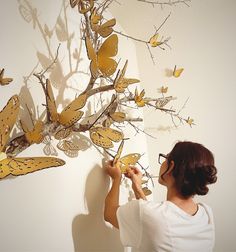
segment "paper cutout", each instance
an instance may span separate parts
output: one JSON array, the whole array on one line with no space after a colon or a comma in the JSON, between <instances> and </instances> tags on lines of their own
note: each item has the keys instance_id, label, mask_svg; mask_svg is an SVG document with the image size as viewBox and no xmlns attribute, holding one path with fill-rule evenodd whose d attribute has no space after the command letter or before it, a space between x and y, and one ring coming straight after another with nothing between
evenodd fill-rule
<instances>
[{"instance_id":1,"label":"paper cutout","mask_svg":"<svg viewBox=\"0 0 236 252\"><path fill-rule=\"evenodd\" d=\"M160 88L160 92L163 94L168 92L168 87L161 86L163 87Z\"/></svg>"},{"instance_id":2,"label":"paper cutout","mask_svg":"<svg viewBox=\"0 0 236 252\"><path fill-rule=\"evenodd\" d=\"M134 98L135 102L138 106L138 107L142 107L145 106L146 102L143 98L145 94L145 90L143 89L140 93L139 95L138 92L137 87L135 90L135 94Z\"/></svg>"},{"instance_id":3,"label":"paper cutout","mask_svg":"<svg viewBox=\"0 0 236 252\"><path fill-rule=\"evenodd\" d=\"M9 99L7 104L0 113L0 158L1 156L0 163L0 179L4 178L11 174L17 176L22 175L46 168L64 165L65 163L63 160L50 157L38 157L16 158L8 158L6 154L7 153L3 153L4 149L9 137L9 135L16 121L19 111L19 99L17 94Z\"/></svg>"},{"instance_id":4,"label":"paper cutout","mask_svg":"<svg viewBox=\"0 0 236 252\"><path fill-rule=\"evenodd\" d=\"M70 0L70 4L73 9L76 6L78 6L78 9L79 13L84 14L86 13L93 8L94 4L94 0Z\"/></svg>"},{"instance_id":5,"label":"paper cutout","mask_svg":"<svg viewBox=\"0 0 236 252\"><path fill-rule=\"evenodd\" d=\"M58 153L55 147L51 144L51 140L49 135L46 135L43 140L43 142L45 145L43 149L44 154L48 156L58 156Z\"/></svg>"},{"instance_id":6,"label":"paper cutout","mask_svg":"<svg viewBox=\"0 0 236 252\"><path fill-rule=\"evenodd\" d=\"M162 108L166 105L172 100L175 99L171 96L167 96L169 97L158 98L156 102L156 107L158 108Z\"/></svg>"},{"instance_id":7,"label":"paper cutout","mask_svg":"<svg viewBox=\"0 0 236 252\"><path fill-rule=\"evenodd\" d=\"M158 41L158 38L159 34L155 34L150 38L149 42L152 47L156 47L162 44L162 42Z\"/></svg>"},{"instance_id":8,"label":"paper cutout","mask_svg":"<svg viewBox=\"0 0 236 252\"><path fill-rule=\"evenodd\" d=\"M60 141L57 145L58 149L59 149L64 152L67 156L72 157L76 157L78 156L78 152L80 149L79 145L72 142L73 141L67 140L62 140L64 141Z\"/></svg>"},{"instance_id":9,"label":"paper cutout","mask_svg":"<svg viewBox=\"0 0 236 252\"><path fill-rule=\"evenodd\" d=\"M0 85L5 86L3 85L8 85L9 83L13 81L13 79L8 77L4 77L4 67L1 71L0 69Z\"/></svg>"},{"instance_id":10,"label":"paper cutout","mask_svg":"<svg viewBox=\"0 0 236 252\"><path fill-rule=\"evenodd\" d=\"M42 121L38 120L36 121L34 126L32 130L29 130L23 121L21 119L20 124L21 122L21 126L25 134L26 139L30 144L37 143L37 144L41 143L44 137L43 136L44 123Z\"/></svg>"},{"instance_id":11,"label":"paper cutout","mask_svg":"<svg viewBox=\"0 0 236 252\"><path fill-rule=\"evenodd\" d=\"M95 50L89 38L87 36L85 39L88 58L91 60L90 67L91 72L93 76L94 77L98 77L99 73L103 75L101 76L108 77L115 73L117 67L117 63L112 57L116 56L116 55L118 51L118 38L116 34L113 34L107 38L98 50L97 53Z\"/></svg>"},{"instance_id":12,"label":"paper cutout","mask_svg":"<svg viewBox=\"0 0 236 252\"><path fill-rule=\"evenodd\" d=\"M122 70L121 71L119 70L114 81L114 87L116 91L116 92L121 93L123 93L128 86L132 84L140 82L138 79L125 78L124 75L125 77L126 67L127 69L128 60L126 60L125 64Z\"/></svg>"},{"instance_id":13,"label":"paper cutout","mask_svg":"<svg viewBox=\"0 0 236 252\"><path fill-rule=\"evenodd\" d=\"M95 127L91 129L90 130L90 137L94 144L104 148L111 148L114 146L113 142L118 142L122 140L124 136L122 132L110 128L100 127Z\"/></svg>"},{"instance_id":14,"label":"paper cutout","mask_svg":"<svg viewBox=\"0 0 236 252\"><path fill-rule=\"evenodd\" d=\"M67 138L72 132L72 129L70 128L65 128L58 130L54 135L55 139L60 140Z\"/></svg>"},{"instance_id":15,"label":"paper cutout","mask_svg":"<svg viewBox=\"0 0 236 252\"><path fill-rule=\"evenodd\" d=\"M181 68L177 69L176 66L176 64L173 71L173 76L176 78L178 78L182 73L184 69L185 68Z\"/></svg>"},{"instance_id":16,"label":"paper cutout","mask_svg":"<svg viewBox=\"0 0 236 252\"><path fill-rule=\"evenodd\" d=\"M129 166L133 166L137 163L141 156L139 153L133 153L126 155L122 157L120 157L123 149L124 144L124 140L123 139L118 149L116 156L115 156L113 161L113 165L117 165L120 169L122 173L126 173L127 169L131 167Z\"/></svg>"},{"instance_id":17,"label":"paper cutout","mask_svg":"<svg viewBox=\"0 0 236 252\"><path fill-rule=\"evenodd\" d=\"M109 115L112 120L116 122L119 122L120 123L125 121L126 115L125 113L121 112L113 112L115 113L109 114Z\"/></svg>"},{"instance_id":18,"label":"paper cutout","mask_svg":"<svg viewBox=\"0 0 236 252\"><path fill-rule=\"evenodd\" d=\"M80 120L84 112L79 110L85 106L87 98L86 94L81 95L74 99L69 105L65 107L61 113L57 113L57 109L50 81L48 78L46 82L47 98L46 96L47 104L50 113L50 117L53 122L58 122L64 126L66 127L70 127L71 126L79 120Z\"/></svg>"}]
</instances>

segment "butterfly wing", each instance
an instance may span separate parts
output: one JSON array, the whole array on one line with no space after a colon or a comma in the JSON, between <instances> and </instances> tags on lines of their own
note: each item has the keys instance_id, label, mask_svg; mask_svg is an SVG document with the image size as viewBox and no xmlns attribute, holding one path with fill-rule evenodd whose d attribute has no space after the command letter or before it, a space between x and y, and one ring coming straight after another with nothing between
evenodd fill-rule
<instances>
[{"instance_id":1,"label":"butterfly wing","mask_svg":"<svg viewBox=\"0 0 236 252\"><path fill-rule=\"evenodd\" d=\"M114 34L112 35L106 39L98 51L97 56L97 61L98 67L101 72L103 75L103 76L107 77L113 74L116 70L117 66L117 62L113 59L110 58L115 56L117 56L116 55L118 51L118 38L116 34Z\"/></svg>"},{"instance_id":2,"label":"butterfly wing","mask_svg":"<svg viewBox=\"0 0 236 252\"><path fill-rule=\"evenodd\" d=\"M126 117L126 114L122 112L115 112L109 115L112 119L112 120L116 122L120 122L121 123L122 121L123 123Z\"/></svg>"},{"instance_id":3,"label":"butterfly wing","mask_svg":"<svg viewBox=\"0 0 236 252\"><path fill-rule=\"evenodd\" d=\"M117 152L117 153L114 158L113 163L114 166L120 158L123 148L124 144L124 140L122 140Z\"/></svg>"},{"instance_id":4,"label":"butterfly wing","mask_svg":"<svg viewBox=\"0 0 236 252\"><path fill-rule=\"evenodd\" d=\"M19 99L17 95L14 95L14 96L10 98L6 105L0 113L0 152L3 150L7 142L11 131L16 121L19 112L20 102L19 104Z\"/></svg>"},{"instance_id":5,"label":"butterfly wing","mask_svg":"<svg viewBox=\"0 0 236 252\"><path fill-rule=\"evenodd\" d=\"M13 79L11 78L5 77L4 79L4 67L0 72L0 85L5 86L3 85L8 85L9 83L13 81Z\"/></svg>"},{"instance_id":6,"label":"butterfly wing","mask_svg":"<svg viewBox=\"0 0 236 252\"><path fill-rule=\"evenodd\" d=\"M173 72L173 76L176 78L178 78L182 73L184 69L185 68L181 68L177 69L175 65L175 67Z\"/></svg>"},{"instance_id":7,"label":"butterfly wing","mask_svg":"<svg viewBox=\"0 0 236 252\"><path fill-rule=\"evenodd\" d=\"M56 104L52 89L50 80L48 78L46 81L46 89L47 93L46 97L47 107L50 114L50 117L53 122L57 122L58 120L58 116Z\"/></svg>"},{"instance_id":8,"label":"butterfly wing","mask_svg":"<svg viewBox=\"0 0 236 252\"><path fill-rule=\"evenodd\" d=\"M125 173L127 168L129 168L131 166L135 165L137 163L141 156L139 153L132 153L130 154L129 154L119 159L119 162L120 168L123 174L124 173Z\"/></svg>"},{"instance_id":9,"label":"butterfly wing","mask_svg":"<svg viewBox=\"0 0 236 252\"><path fill-rule=\"evenodd\" d=\"M100 26L97 27L97 29L95 29L103 38L107 37L113 32L113 28L112 28L116 23L116 19L112 18L114 19L109 20Z\"/></svg>"},{"instance_id":10,"label":"butterfly wing","mask_svg":"<svg viewBox=\"0 0 236 252\"><path fill-rule=\"evenodd\" d=\"M89 38L87 37L86 36L85 41L87 53L88 58L91 60L90 66L90 70L91 72L93 77L96 77L98 73L98 68L97 55Z\"/></svg>"},{"instance_id":11,"label":"butterfly wing","mask_svg":"<svg viewBox=\"0 0 236 252\"><path fill-rule=\"evenodd\" d=\"M79 120L82 116L84 113L85 112L78 110L85 106L87 98L87 95L85 94L79 96L70 103L59 115L59 122L63 125L67 127L69 127Z\"/></svg>"},{"instance_id":12,"label":"butterfly wing","mask_svg":"<svg viewBox=\"0 0 236 252\"><path fill-rule=\"evenodd\" d=\"M12 175L16 176L23 175L30 173L47 168L54 167L56 167L64 165L66 163L62 160L57 158L51 157L34 157L30 158L7 158L0 161L0 179L7 177L8 175Z\"/></svg>"},{"instance_id":13,"label":"butterfly wing","mask_svg":"<svg viewBox=\"0 0 236 252\"><path fill-rule=\"evenodd\" d=\"M113 140L115 142L118 142L124 138L122 137L124 137L122 132L110 128L96 127L98 128L94 128L90 129L90 137L94 144L104 148L110 148L114 146L113 144Z\"/></svg>"}]
</instances>

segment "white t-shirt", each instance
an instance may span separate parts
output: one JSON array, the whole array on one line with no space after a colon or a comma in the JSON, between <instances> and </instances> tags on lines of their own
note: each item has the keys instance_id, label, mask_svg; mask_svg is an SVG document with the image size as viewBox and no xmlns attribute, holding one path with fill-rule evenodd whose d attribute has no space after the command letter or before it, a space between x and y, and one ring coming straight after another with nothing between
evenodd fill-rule
<instances>
[{"instance_id":1,"label":"white t-shirt","mask_svg":"<svg viewBox=\"0 0 236 252\"><path fill-rule=\"evenodd\" d=\"M138 249L135 251L152 252L156 251L160 252L164 251L179 252L208 252L213 250L215 237L213 217L212 211L210 207L202 203L198 203L198 210L194 216L188 214L172 202L168 201L157 203L141 200L133 200L124 205L119 207L117 211L117 216L119 225L121 242L122 242L123 246L128 246Z\"/></svg>"}]
</instances>

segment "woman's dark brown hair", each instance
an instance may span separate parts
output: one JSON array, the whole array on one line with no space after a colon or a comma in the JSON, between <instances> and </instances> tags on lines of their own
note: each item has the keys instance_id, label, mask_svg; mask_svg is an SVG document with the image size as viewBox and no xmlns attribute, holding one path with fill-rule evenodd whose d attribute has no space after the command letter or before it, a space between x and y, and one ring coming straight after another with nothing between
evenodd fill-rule
<instances>
[{"instance_id":1,"label":"woman's dark brown hair","mask_svg":"<svg viewBox=\"0 0 236 252\"><path fill-rule=\"evenodd\" d=\"M182 196L187 198L196 194L200 195L204 195L208 193L208 189L207 185L210 184L215 183L217 179L217 170L214 164L214 158L212 152L202 145L197 143L184 141L176 143L173 149L169 154L167 160L169 164L170 160L174 161L174 166L172 174L175 179L175 184L177 189Z\"/></svg>"}]
</instances>

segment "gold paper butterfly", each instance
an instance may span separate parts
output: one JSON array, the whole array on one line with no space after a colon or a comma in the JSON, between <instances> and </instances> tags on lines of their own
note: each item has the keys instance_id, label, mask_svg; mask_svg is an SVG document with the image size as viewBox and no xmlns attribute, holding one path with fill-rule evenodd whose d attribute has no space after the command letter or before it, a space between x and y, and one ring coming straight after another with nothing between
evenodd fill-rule
<instances>
[{"instance_id":1,"label":"gold paper butterfly","mask_svg":"<svg viewBox=\"0 0 236 252\"><path fill-rule=\"evenodd\" d=\"M162 44L162 42L158 41L158 38L159 34L155 34L150 38L149 43L152 47L156 47Z\"/></svg>"},{"instance_id":2,"label":"gold paper butterfly","mask_svg":"<svg viewBox=\"0 0 236 252\"><path fill-rule=\"evenodd\" d=\"M168 87L166 87L162 86L160 89L160 91L162 94L167 93L168 89Z\"/></svg>"},{"instance_id":3,"label":"gold paper butterfly","mask_svg":"<svg viewBox=\"0 0 236 252\"><path fill-rule=\"evenodd\" d=\"M94 4L94 0L70 0L70 4L73 9L76 6L78 6L78 10L81 14L85 14L86 13L93 8Z\"/></svg>"},{"instance_id":4,"label":"gold paper butterfly","mask_svg":"<svg viewBox=\"0 0 236 252\"><path fill-rule=\"evenodd\" d=\"M142 90L140 94L138 94L138 91L136 87L135 91L135 95L134 97L135 103L139 106L137 107L141 107L145 106L146 102L143 98L145 94L144 88L143 90Z\"/></svg>"},{"instance_id":5,"label":"gold paper butterfly","mask_svg":"<svg viewBox=\"0 0 236 252\"><path fill-rule=\"evenodd\" d=\"M50 113L50 117L51 121L55 122L59 122L61 124L66 127L70 127L80 119L84 113L85 112L79 110L84 107L86 103L87 98L86 94L81 95L74 99L69 105L65 107L61 113L57 113L57 109L50 81L47 78L46 83L47 96L46 98L47 102L47 106Z\"/></svg>"},{"instance_id":6,"label":"gold paper butterfly","mask_svg":"<svg viewBox=\"0 0 236 252\"><path fill-rule=\"evenodd\" d=\"M126 173L127 169L131 166L133 166L137 163L141 156L139 153L133 153L126 155L122 157L121 158L121 154L123 149L124 144L124 140L123 140L120 145L118 149L117 153L113 161L113 165L117 165L120 169L122 173Z\"/></svg>"},{"instance_id":7,"label":"gold paper butterfly","mask_svg":"<svg viewBox=\"0 0 236 252\"><path fill-rule=\"evenodd\" d=\"M4 178L11 174L15 176L22 175L46 168L64 165L65 163L63 160L55 158L49 157L38 157L16 158L12 158L8 157L4 151L6 145L9 138L9 135L16 121L18 115L20 103L19 105L19 99L17 95L15 95L9 100L7 104L0 113L0 179Z\"/></svg>"},{"instance_id":8,"label":"gold paper butterfly","mask_svg":"<svg viewBox=\"0 0 236 252\"><path fill-rule=\"evenodd\" d=\"M71 134L72 130L71 128L63 128L59 130L54 134L55 139L60 140L67 138L70 134Z\"/></svg>"},{"instance_id":9,"label":"gold paper butterfly","mask_svg":"<svg viewBox=\"0 0 236 252\"><path fill-rule=\"evenodd\" d=\"M122 132L110 128L102 127L95 127L90 129L90 137L91 139L94 144L104 148L110 148L114 147L113 142L118 142L122 140L123 138L124 137Z\"/></svg>"},{"instance_id":10,"label":"gold paper butterfly","mask_svg":"<svg viewBox=\"0 0 236 252\"><path fill-rule=\"evenodd\" d=\"M184 69L185 68L181 68L177 69L176 66L176 64L173 71L173 76L176 78L178 78L182 73Z\"/></svg>"},{"instance_id":11,"label":"gold paper butterfly","mask_svg":"<svg viewBox=\"0 0 236 252\"><path fill-rule=\"evenodd\" d=\"M111 19L107 21L103 24L99 25L97 24L91 23L91 26L92 30L96 32L104 38L109 36L113 31L113 28L112 28L116 23L116 19L114 18L112 19Z\"/></svg>"},{"instance_id":12,"label":"gold paper butterfly","mask_svg":"<svg viewBox=\"0 0 236 252\"><path fill-rule=\"evenodd\" d=\"M121 112L113 112L115 113L110 113L108 114L108 118L105 119L103 123L103 126L106 127L110 127L110 125L114 122L118 122L120 123L125 121L126 115L125 113Z\"/></svg>"},{"instance_id":13,"label":"gold paper butterfly","mask_svg":"<svg viewBox=\"0 0 236 252\"><path fill-rule=\"evenodd\" d=\"M92 28L96 25L98 25L98 24L101 20L102 19L102 15L98 14L96 8L94 8L90 16L90 21L92 30L94 29Z\"/></svg>"},{"instance_id":14,"label":"gold paper butterfly","mask_svg":"<svg viewBox=\"0 0 236 252\"><path fill-rule=\"evenodd\" d=\"M26 139L30 144L37 143L37 144L41 143L43 139L43 135L44 123L42 121L38 120L37 120L34 125L33 129L31 130L28 129L28 128L23 121L20 121L21 125L22 128L25 134Z\"/></svg>"},{"instance_id":15,"label":"gold paper butterfly","mask_svg":"<svg viewBox=\"0 0 236 252\"><path fill-rule=\"evenodd\" d=\"M0 69L0 85L5 86L3 85L8 85L9 83L13 81L13 79L8 77L4 77L4 67L1 71Z\"/></svg>"},{"instance_id":16,"label":"gold paper butterfly","mask_svg":"<svg viewBox=\"0 0 236 252\"><path fill-rule=\"evenodd\" d=\"M91 60L90 67L91 72L93 77L97 77L100 74L105 77L109 77L110 76L115 72L117 67L117 63L112 57L116 56L116 55L118 51L118 38L116 34L113 34L107 38L98 50L97 53L95 50L89 38L87 36L85 40L88 58Z\"/></svg>"},{"instance_id":17,"label":"gold paper butterfly","mask_svg":"<svg viewBox=\"0 0 236 252\"><path fill-rule=\"evenodd\" d=\"M124 75L125 77L126 67L127 69L128 60L126 60L125 64L122 70L121 71L119 70L114 81L114 87L116 91L116 92L121 93L123 93L127 87L131 84L137 83L140 82L138 79L125 78Z\"/></svg>"},{"instance_id":18,"label":"gold paper butterfly","mask_svg":"<svg viewBox=\"0 0 236 252\"><path fill-rule=\"evenodd\" d=\"M193 119L189 117L186 119L185 120L187 123L188 124L191 126L194 124L193 121L194 123L194 119Z\"/></svg>"}]
</instances>

